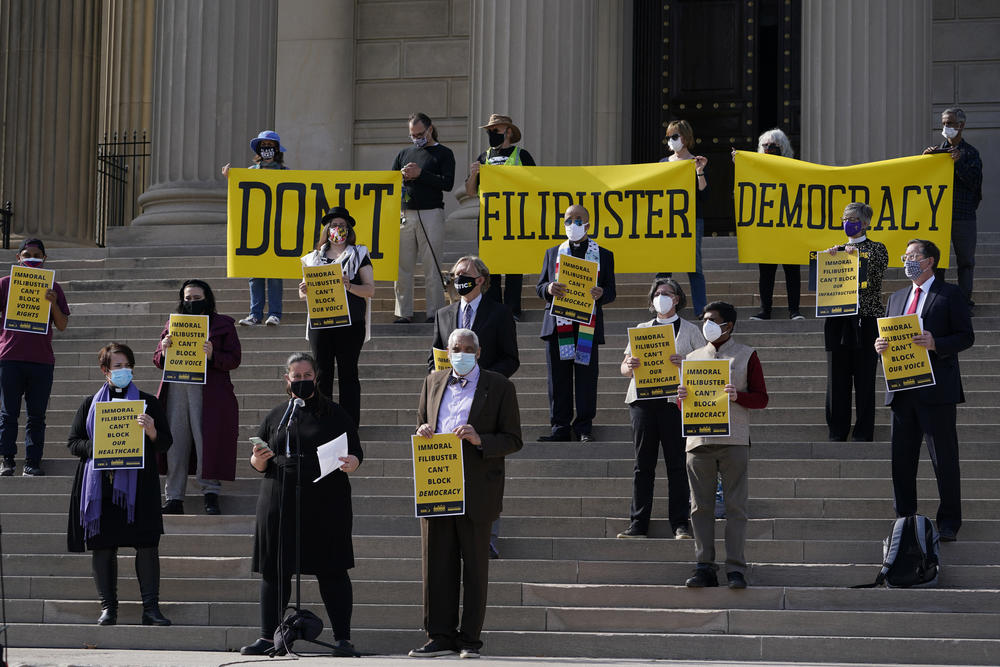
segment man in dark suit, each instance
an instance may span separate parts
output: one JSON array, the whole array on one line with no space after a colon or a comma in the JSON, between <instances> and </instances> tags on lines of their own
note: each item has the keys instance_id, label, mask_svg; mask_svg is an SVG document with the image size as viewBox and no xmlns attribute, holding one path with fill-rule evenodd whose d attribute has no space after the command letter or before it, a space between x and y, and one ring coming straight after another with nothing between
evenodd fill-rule
<instances>
[{"instance_id":1,"label":"man in dark suit","mask_svg":"<svg viewBox=\"0 0 1000 667\"><path fill-rule=\"evenodd\" d=\"M445 349L451 332L458 328L469 328L478 335L481 351L479 364L481 368L499 373L508 378L514 374L519 366L519 357L515 322L509 307L489 298L483 298L490 285L490 272L479 256L467 255L455 262L452 269L455 287L461 297L459 301L438 310L434 316L434 339L431 347ZM428 371L434 371L434 359L432 351L428 358Z\"/></svg>"},{"instance_id":2,"label":"man in dark suit","mask_svg":"<svg viewBox=\"0 0 1000 667\"><path fill-rule=\"evenodd\" d=\"M890 295L886 310L887 317L916 313L921 317L922 333L912 339L914 343L928 350L935 381L935 385L886 393L886 404L892 408L891 456L895 511L899 517L917 513L917 491L916 482L921 440L925 438L937 479L940 502L937 514L937 525L941 541L954 541L961 524L960 476L956 419L956 405L965 401L961 382L958 353L974 345L974 335L968 305L961 291L955 286L936 279L934 273L940 258L940 251L932 241L916 239L909 242L903 260L906 274L914 283ZM881 337L875 340L875 349L881 356L888 348L888 341Z\"/></svg>"},{"instance_id":3,"label":"man in dark suit","mask_svg":"<svg viewBox=\"0 0 1000 667\"><path fill-rule=\"evenodd\" d=\"M465 515L421 519L424 626L428 636L427 644L408 653L413 657L433 657L461 652L462 658L478 658L487 599L490 525L500 514L504 487L504 457L521 449L522 441L518 403L514 385L501 375L479 367L480 346L476 333L462 328L453 331L447 342L452 369L433 372L424 381L419 402L417 435L427 437L447 431L461 437L464 473ZM458 615L460 585L463 590L461 624Z\"/></svg>"},{"instance_id":4,"label":"man in dark suit","mask_svg":"<svg viewBox=\"0 0 1000 667\"><path fill-rule=\"evenodd\" d=\"M595 312L588 326L554 317L550 310L544 313L540 338L547 340L548 387L551 434L539 436L538 441L570 441L574 434L583 442L593 442L592 423L597 409L597 381L599 369L598 346L604 343L604 324L602 306L613 302L616 296L613 254L588 237L589 213L582 205L570 205L563 214L567 241L546 251L542 270L536 287L537 295L551 305L554 296L563 296L567 285L556 280L559 258L563 254L599 262L598 284L590 290L595 302ZM573 420L574 390L577 417Z\"/></svg>"}]
</instances>

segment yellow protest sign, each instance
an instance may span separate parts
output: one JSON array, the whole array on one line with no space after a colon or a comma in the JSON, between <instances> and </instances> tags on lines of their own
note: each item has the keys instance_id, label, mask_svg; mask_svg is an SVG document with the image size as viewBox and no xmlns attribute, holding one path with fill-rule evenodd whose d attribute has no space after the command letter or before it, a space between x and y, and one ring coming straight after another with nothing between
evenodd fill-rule
<instances>
[{"instance_id":1,"label":"yellow protest sign","mask_svg":"<svg viewBox=\"0 0 1000 667\"><path fill-rule=\"evenodd\" d=\"M347 300L346 286L343 279L342 266L336 262L328 265L302 267L303 274L307 287L307 299L310 328L315 329L347 326L351 324L351 320Z\"/></svg>"},{"instance_id":2,"label":"yellow protest sign","mask_svg":"<svg viewBox=\"0 0 1000 667\"><path fill-rule=\"evenodd\" d=\"M628 329L630 355L640 359L640 366L633 370L637 399L659 398L676 394L676 390L679 383L679 369L670 360L670 356L675 353L676 347L674 329L672 325L663 326L637 327Z\"/></svg>"},{"instance_id":3,"label":"yellow protest sign","mask_svg":"<svg viewBox=\"0 0 1000 667\"><path fill-rule=\"evenodd\" d=\"M560 317L585 324L589 324L594 314L595 301L590 291L597 285L599 263L574 257L568 254L560 254L558 258L558 265L556 273L556 281L567 285L564 296L554 296L549 310L554 317Z\"/></svg>"},{"instance_id":4,"label":"yellow protest sign","mask_svg":"<svg viewBox=\"0 0 1000 667\"><path fill-rule=\"evenodd\" d=\"M778 156L737 150L735 160L734 198L739 259L740 263L807 264L811 249L843 243L845 235L841 221L844 207L854 201L867 203L874 210L870 229L889 250L890 266L902 266L899 257L911 238L930 239L942 248L949 247L951 229L954 163L948 155L923 155L843 167L831 167ZM942 253L942 268L947 267L946 253Z\"/></svg>"},{"instance_id":5,"label":"yellow protest sign","mask_svg":"<svg viewBox=\"0 0 1000 667\"><path fill-rule=\"evenodd\" d=\"M444 350L437 348L432 348L434 363L434 370L442 370L451 369L452 367L450 362L448 350Z\"/></svg>"},{"instance_id":6,"label":"yellow protest sign","mask_svg":"<svg viewBox=\"0 0 1000 667\"><path fill-rule=\"evenodd\" d=\"M334 206L345 206L356 221L357 244L368 246L375 274L382 280L393 280L397 278L402 177L399 171L338 171L231 169L228 179L228 225L227 276L232 277L299 278L301 274L299 258L313 249L322 230L321 219Z\"/></svg>"},{"instance_id":7,"label":"yellow protest sign","mask_svg":"<svg viewBox=\"0 0 1000 667\"><path fill-rule=\"evenodd\" d=\"M725 390L725 385L730 383L730 359L711 359L709 360L683 360L681 371L681 384L687 389L687 396L682 403L682 435L686 437L695 436L729 436L729 397Z\"/></svg>"},{"instance_id":8,"label":"yellow protest sign","mask_svg":"<svg viewBox=\"0 0 1000 667\"><path fill-rule=\"evenodd\" d=\"M917 314L878 318L877 322L879 337L887 340L889 347L881 356L887 391L897 391L935 385L935 380L927 349L913 343L912 338L923 331Z\"/></svg>"},{"instance_id":9,"label":"yellow protest sign","mask_svg":"<svg viewBox=\"0 0 1000 667\"><path fill-rule=\"evenodd\" d=\"M44 334L48 333L51 304L45 297L47 290L51 289L54 283L54 271L45 269L31 268L18 265L12 265L5 314L4 329L8 330Z\"/></svg>"},{"instance_id":10,"label":"yellow protest sign","mask_svg":"<svg viewBox=\"0 0 1000 667\"><path fill-rule=\"evenodd\" d=\"M145 401L138 400L100 402L96 404L94 416L93 459L95 469L103 470L140 468L144 467L145 432L138 420L138 415L145 413Z\"/></svg>"},{"instance_id":11,"label":"yellow protest sign","mask_svg":"<svg viewBox=\"0 0 1000 667\"><path fill-rule=\"evenodd\" d=\"M628 266L628 272L689 271L695 270L696 211L695 206L695 166L692 160L648 164L575 167L502 166L484 165L480 168L480 213L478 233L479 254L492 273L539 273L545 250L566 240L562 215L570 204L580 204L588 210L590 217L588 235L613 252L619 266Z\"/></svg>"},{"instance_id":12,"label":"yellow protest sign","mask_svg":"<svg viewBox=\"0 0 1000 667\"><path fill-rule=\"evenodd\" d=\"M194 315L170 314L168 333L172 341L164 356L163 381L168 382L199 384L206 384L207 360L204 345L209 336L209 315Z\"/></svg>"},{"instance_id":13,"label":"yellow protest sign","mask_svg":"<svg viewBox=\"0 0 1000 667\"><path fill-rule=\"evenodd\" d=\"M833 256L827 251L820 251L816 253L817 267L816 317L852 315L858 313L859 271L859 257L857 253L838 252Z\"/></svg>"},{"instance_id":14,"label":"yellow protest sign","mask_svg":"<svg viewBox=\"0 0 1000 667\"><path fill-rule=\"evenodd\" d=\"M464 471L461 439L453 433L442 433L426 438L415 435L411 437L414 475L414 488L415 516L424 518L438 516L461 515L465 514L464 493Z\"/></svg>"}]
</instances>

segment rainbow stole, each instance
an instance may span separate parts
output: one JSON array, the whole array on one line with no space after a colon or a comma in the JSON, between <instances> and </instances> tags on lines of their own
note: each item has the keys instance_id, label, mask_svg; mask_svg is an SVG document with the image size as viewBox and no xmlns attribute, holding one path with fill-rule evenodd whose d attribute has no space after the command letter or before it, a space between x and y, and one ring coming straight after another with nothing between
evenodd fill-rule
<instances>
[{"instance_id":1,"label":"rainbow stole","mask_svg":"<svg viewBox=\"0 0 1000 667\"><path fill-rule=\"evenodd\" d=\"M586 366L590 364L596 321L596 307L589 324L579 324L578 330L574 332L574 321L556 316L556 326L559 348L560 360L572 360L577 364ZM593 239L588 239L588 245L585 256L586 260L599 263L599 247ZM570 254L568 239L559 246L558 255ZM556 269L558 275L559 263L557 257Z\"/></svg>"}]
</instances>

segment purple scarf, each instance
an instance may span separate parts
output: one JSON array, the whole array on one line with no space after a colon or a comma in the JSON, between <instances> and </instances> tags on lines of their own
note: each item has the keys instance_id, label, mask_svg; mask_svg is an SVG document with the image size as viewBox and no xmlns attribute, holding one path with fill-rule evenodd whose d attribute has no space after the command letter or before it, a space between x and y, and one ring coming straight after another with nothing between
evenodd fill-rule
<instances>
[{"instance_id":1,"label":"purple scarf","mask_svg":"<svg viewBox=\"0 0 1000 667\"><path fill-rule=\"evenodd\" d=\"M101 471L95 470L93 455L86 462L84 469L80 506L81 524L84 528L85 538L89 539L100 532L100 525L102 502L102 494ZM129 524L134 523L135 505L138 471L134 469L113 471L113 491L112 502L127 509L127 520ZM95 394L87 415L86 427L89 438L93 442L96 406L98 402L106 402L110 400L110 391L109 386L106 382L99 391ZM139 389L131 382L126 389L126 400L139 400Z\"/></svg>"}]
</instances>

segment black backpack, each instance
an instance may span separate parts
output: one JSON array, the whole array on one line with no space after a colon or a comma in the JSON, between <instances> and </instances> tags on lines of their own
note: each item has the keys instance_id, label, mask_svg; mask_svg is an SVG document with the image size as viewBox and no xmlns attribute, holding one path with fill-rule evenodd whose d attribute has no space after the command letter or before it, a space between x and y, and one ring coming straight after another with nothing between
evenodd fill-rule
<instances>
[{"instance_id":1,"label":"black backpack","mask_svg":"<svg viewBox=\"0 0 1000 667\"><path fill-rule=\"evenodd\" d=\"M892 530L883 542L883 564L874 584L861 585L854 588L876 587L884 585L891 588L932 587L937 584L940 563L939 556L939 536L933 524L927 517L918 514L896 519L893 524Z\"/></svg>"}]
</instances>

